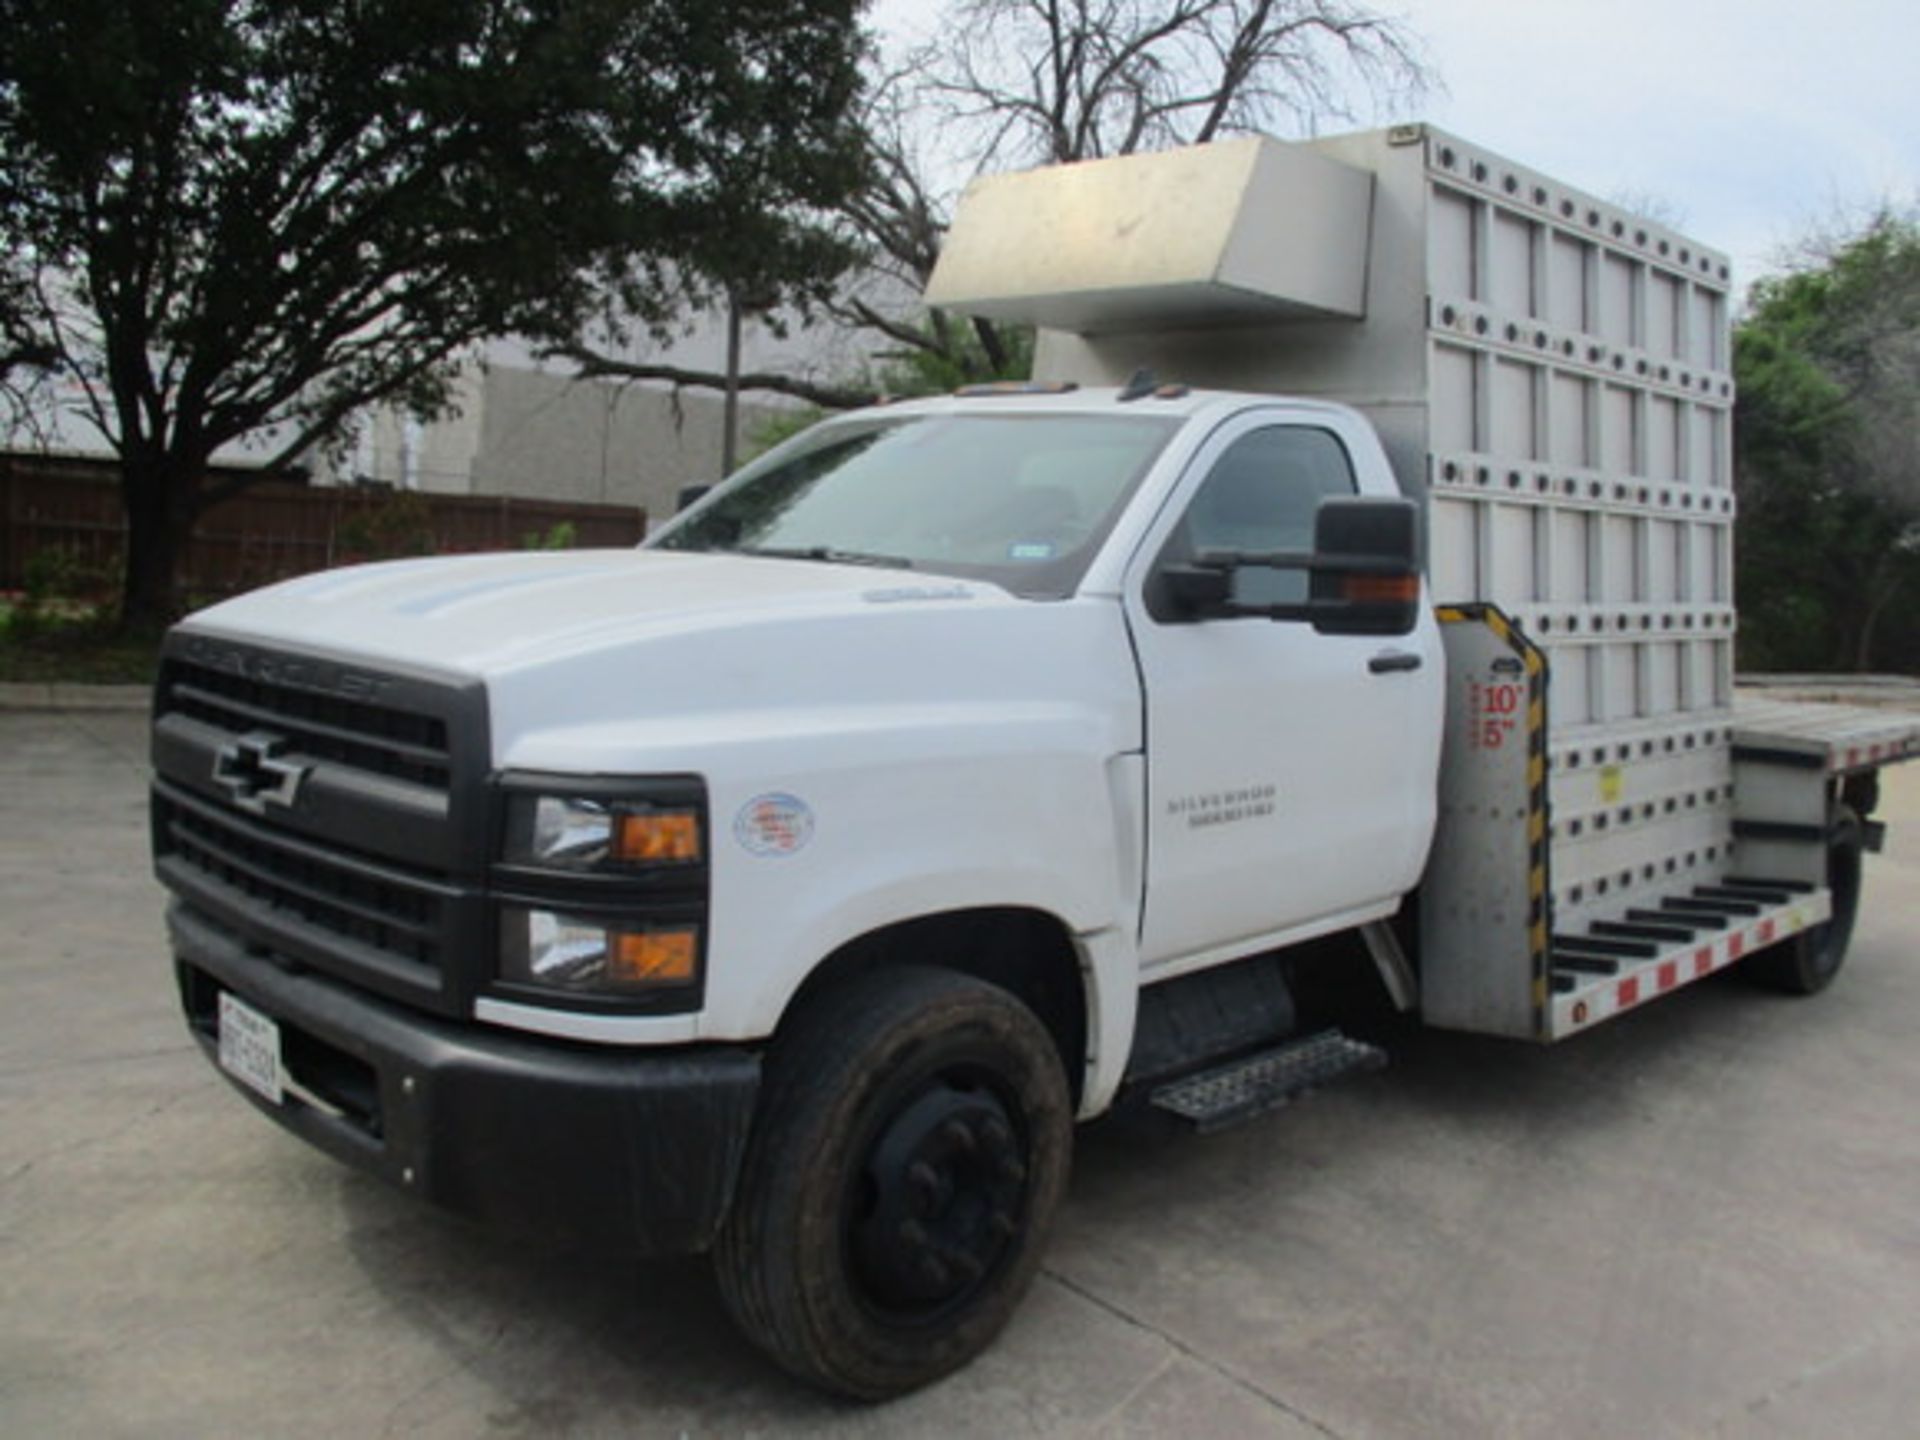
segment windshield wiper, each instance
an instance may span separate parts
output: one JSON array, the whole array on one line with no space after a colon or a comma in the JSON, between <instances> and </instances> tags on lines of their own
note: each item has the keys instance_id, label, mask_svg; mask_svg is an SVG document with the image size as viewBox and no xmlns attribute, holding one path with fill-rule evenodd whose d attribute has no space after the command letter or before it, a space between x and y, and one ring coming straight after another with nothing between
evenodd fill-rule
<instances>
[{"instance_id":1,"label":"windshield wiper","mask_svg":"<svg viewBox=\"0 0 1920 1440\"><path fill-rule=\"evenodd\" d=\"M844 549L823 545L799 547L738 547L736 553L764 557L872 566L886 568L914 569L914 562L908 558Z\"/></svg>"}]
</instances>

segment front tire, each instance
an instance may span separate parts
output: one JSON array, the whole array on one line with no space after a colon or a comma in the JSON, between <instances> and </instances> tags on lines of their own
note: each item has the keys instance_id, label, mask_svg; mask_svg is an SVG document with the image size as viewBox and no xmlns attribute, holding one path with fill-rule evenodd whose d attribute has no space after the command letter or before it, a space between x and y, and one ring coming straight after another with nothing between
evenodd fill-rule
<instances>
[{"instance_id":1,"label":"front tire","mask_svg":"<svg viewBox=\"0 0 1920 1440\"><path fill-rule=\"evenodd\" d=\"M1831 894L1832 909L1829 920L1749 959L1747 969L1752 978L1764 987L1795 995L1811 995L1828 987L1841 969L1856 921L1861 892L1864 833L1860 819L1850 808L1839 807L1828 837L1827 884Z\"/></svg>"},{"instance_id":2,"label":"front tire","mask_svg":"<svg viewBox=\"0 0 1920 1440\"><path fill-rule=\"evenodd\" d=\"M937 969L908 968L865 975L808 1000L769 1054L761 1104L735 1200L714 1249L715 1271L724 1300L744 1332L798 1378L833 1392L873 1401L916 1388L967 1363L995 1338L1023 1297L1037 1270L1069 1170L1072 1116L1060 1058L1047 1030L1014 995L976 978Z\"/></svg>"}]
</instances>

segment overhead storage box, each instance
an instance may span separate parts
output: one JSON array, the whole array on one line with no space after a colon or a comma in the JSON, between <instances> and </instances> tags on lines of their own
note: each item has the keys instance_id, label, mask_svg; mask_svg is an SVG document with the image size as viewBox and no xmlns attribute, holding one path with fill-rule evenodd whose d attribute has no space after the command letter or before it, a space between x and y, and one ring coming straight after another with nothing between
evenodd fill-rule
<instances>
[{"instance_id":1,"label":"overhead storage box","mask_svg":"<svg viewBox=\"0 0 1920 1440\"><path fill-rule=\"evenodd\" d=\"M927 303L997 319L1089 334L1158 325L1202 325L1304 317L1357 319L1364 314L1372 181L1368 172L1283 142L1258 137L1172 151L986 178L969 188L926 295Z\"/></svg>"}]
</instances>

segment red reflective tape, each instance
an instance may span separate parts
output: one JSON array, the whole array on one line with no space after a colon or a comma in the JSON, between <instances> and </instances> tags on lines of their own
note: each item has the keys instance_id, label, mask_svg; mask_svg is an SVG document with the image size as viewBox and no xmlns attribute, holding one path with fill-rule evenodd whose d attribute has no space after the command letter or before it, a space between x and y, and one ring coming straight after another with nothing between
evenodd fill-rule
<instances>
[{"instance_id":1,"label":"red reflective tape","mask_svg":"<svg viewBox=\"0 0 1920 1440\"><path fill-rule=\"evenodd\" d=\"M1639 977L1628 977L1619 982L1617 989L1617 1004L1621 1009L1637 1004L1639 998Z\"/></svg>"},{"instance_id":2,"label":"red reflective tape","mask_svg":"<svg viewBox=\"0 0 1920 1440\"><path fill-rule=\"evenodd\" d=\"M1744 938L1742 934L1736 932L1728 938L1728 956L1730 960L1738 960L1744 952Z\"/></svg>"},{"instance_id":3,"label":"red reflective tape","mask_svg":"<svg viewBox=\"0 0 1920 1440\"><path fill-rule=\"evenodd\" d=\"M1658 967L1657 976L1658 988L1662 993L1674 988L1678 982L1678 968L1676 963L1672 961L1664 961Z\"/></svg>"},{"instance_id":4,"label":"red reflective tape","mask_svg":"<svg viewBox=\"0 0 1920 1440\"><path fill-rule=\"evenodd\" d=\"M1713 950L1708 947L1697 950L1694 957L1694 971L1696 978L1707 975L1713 969Z\"/></svg>"},{"instance_id":5,"label":"red reflective tape","mask_svg":"<svg viewBox=\"0 0 1920 1440\"><path fill-rule=\"evenodd\" d=\"M1760 923L1757 929L1756 943L1763 946L1773 941L1775 937L1775 922L1769 919Z\"/></svg>"}]
</instances>

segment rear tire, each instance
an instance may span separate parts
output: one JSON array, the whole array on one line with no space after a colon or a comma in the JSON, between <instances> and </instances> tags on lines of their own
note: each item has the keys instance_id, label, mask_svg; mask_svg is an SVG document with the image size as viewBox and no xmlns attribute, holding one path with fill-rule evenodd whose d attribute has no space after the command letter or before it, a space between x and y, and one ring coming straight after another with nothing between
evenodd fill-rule
<instances>
[{"instance_id":1,"label":"rear tire","mask_svg":"<svg viewBox=\"0 0 1920 1440\"><path fill-rule=\"evenodd\" d=\"M863 975L807 1001L769 1054L761 1104L736 1197L716 1243L713 1265L723 1298L741 1329L794 1375L825 1390L874 1401L916 1388L967 1363L994 1339L1019 1303L1037 1270L1069 1170L1072 1119L1067 1085L1052 1038L1028 1008L1005 990L955 972L915 967Z\"/></svg>"},{"instance_id":2,"label":"rear tire","mask_svg":"<svg viewBox=\"0 0 1920 1440\"><path fill-rule=\"evenodd\" d=\"M1838 809L1828 837L1827 882L1833 904L1829 920L1755 956L1746 963L1746 972L1757 984L1789 994L1811 995L1828 987L1842 967L1857 915L1862 885L1863 829L1859 816L1844 806Z\"/></svg>"}]
</instances>

